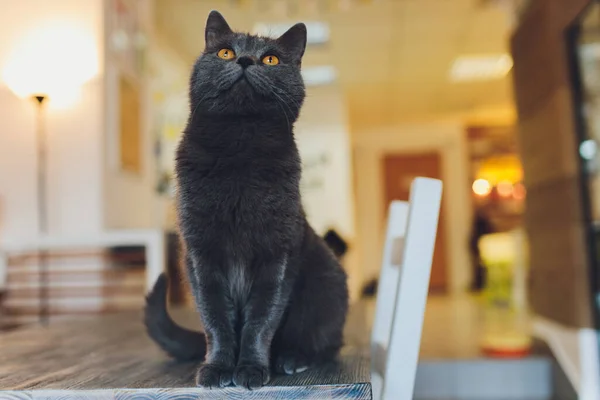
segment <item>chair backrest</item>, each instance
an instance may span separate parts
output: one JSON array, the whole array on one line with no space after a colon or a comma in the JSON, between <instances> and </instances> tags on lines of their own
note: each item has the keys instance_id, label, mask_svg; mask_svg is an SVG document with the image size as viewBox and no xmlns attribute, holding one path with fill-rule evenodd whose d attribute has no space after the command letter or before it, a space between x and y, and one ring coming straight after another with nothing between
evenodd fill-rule
<instances>
[{"instance_id":1,"label":"chair backrest","mask_svg":"<svg viewBox=\"0 0 600 400\"><path fill-rule=\"evenodd\" d=\"M426 303L442 193L442 183L438 180L426 178L417 178L412 182L409 202L394 201L390 204L388 222L382 265L379 282L374 325L371 340L373 385L374 399L412 400L413 396L414 384L419 354L422 328ZM380 384L374 383L377 378Z\"/></svg>"}]
</instances>

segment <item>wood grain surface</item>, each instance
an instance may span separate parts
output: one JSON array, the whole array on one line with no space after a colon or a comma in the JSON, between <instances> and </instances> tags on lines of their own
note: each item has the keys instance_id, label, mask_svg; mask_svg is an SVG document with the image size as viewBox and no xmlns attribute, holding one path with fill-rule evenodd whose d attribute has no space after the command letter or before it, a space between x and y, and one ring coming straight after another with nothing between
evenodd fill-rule
<instances>
[{"instance_id":1,"label":"wood grain surface","mask_svg":"<svg viewBox=\"0 0 600 400\"><path fill-rule=\"evenodd\" d=\"M195 363L176 363L163 354L146 335L140 313L135 312L78 319L74 321L56 323L48 328L33 327L0 335L0 399L237 399L371 399L371 390L368 354L364 348L346 347L336 362L321 366L293 376L274 376L268 387L252 392L236 388L228 388L220 390L204 390L194 386ZM197 327L197 318L193 313L181 311L176 313L177 319L187 326Z\"/></svg>"}]
</instances>

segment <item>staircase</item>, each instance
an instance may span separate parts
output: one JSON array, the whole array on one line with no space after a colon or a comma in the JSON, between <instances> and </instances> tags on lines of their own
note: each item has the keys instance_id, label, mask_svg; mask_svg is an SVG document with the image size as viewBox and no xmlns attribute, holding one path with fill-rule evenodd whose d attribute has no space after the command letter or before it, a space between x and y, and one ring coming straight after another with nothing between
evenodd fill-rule
<instances>
[{"instance_id":1,"label":"staircase","mask_svg":"<svg viewBox=\"0 0 600 400\"><path fill-rule=\"evenodd\" d=\"M37 253L12 254L7 260L6 283L1 305L0 324L6 327L12 327L39 321L42 304L46 303L50 321L95 314L140 309L143 305L145 289L144 249L133 249L127 253L95 249L90 248L48 253L48 265L47 282L43 293L39 267L39 258Z\"/></svg>"}]
</instances>

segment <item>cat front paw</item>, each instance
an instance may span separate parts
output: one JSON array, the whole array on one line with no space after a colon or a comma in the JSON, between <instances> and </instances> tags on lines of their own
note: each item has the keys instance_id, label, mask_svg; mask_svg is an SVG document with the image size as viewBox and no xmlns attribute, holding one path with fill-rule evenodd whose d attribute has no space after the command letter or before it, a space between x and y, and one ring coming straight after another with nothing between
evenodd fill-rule
<instances>
[{"instance_id":1,"label":"cat front paw","mask_svg":"<svg viewBox=\"0 0 600 400\"><path fill-rule=\"evenodd\" d=\"M257 365L240 365L234 370L233 381L236 386L252 390L258 389L267 384L270 380L270 376L268 367Z\"/></svg>"},{"instance_id":2,"label":"cat front paw","mask_svg":"<svg viewBox=\"0 0 600 400\"><path fill-rule=\"evenodd\" d=\"M225 387L231 385L233 378L233 368L214 364L204 364L199 367L196 376L196 385L200 387L212 389Z\"/></svg>"}]
</instances>

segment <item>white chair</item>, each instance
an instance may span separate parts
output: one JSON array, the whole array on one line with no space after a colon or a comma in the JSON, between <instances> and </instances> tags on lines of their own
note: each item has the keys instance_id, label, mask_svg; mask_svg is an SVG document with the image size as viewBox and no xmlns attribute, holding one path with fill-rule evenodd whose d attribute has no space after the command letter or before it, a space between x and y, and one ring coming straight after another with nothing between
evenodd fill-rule
<instances>
[{"instance_id":1,"label":"white chair","mask_svg":"<svg viewBox=\"0 0 600 400\"><path fill-rule=\"evenodd\" d=\"M442 183L438 180L426 178L417 178L412 182L409 202L394 201L390 204L387 231L379 283L374 323L371 340L373 398L389 400L411 400L413 396L414 384L419 354L422 328L425 310L442 193Z\"/></svg>"}]
</instances>

